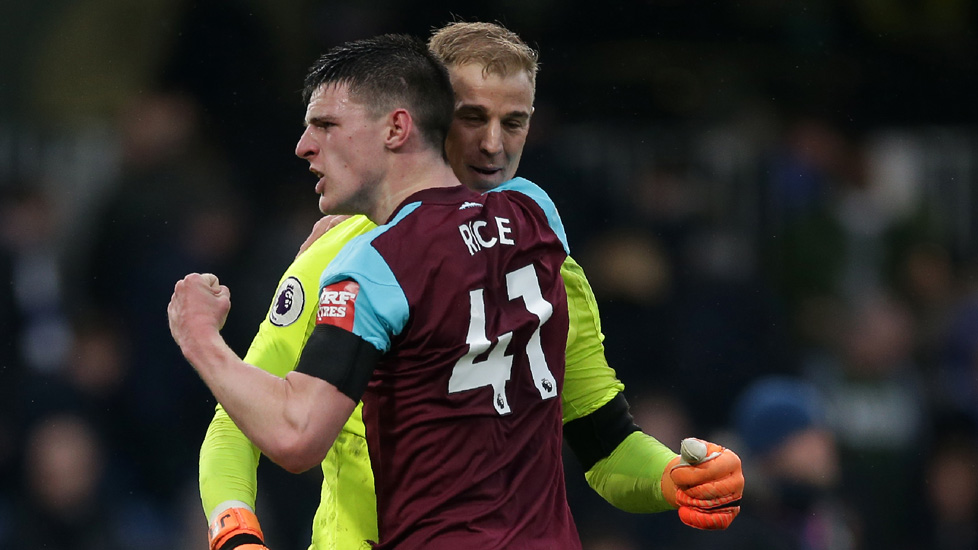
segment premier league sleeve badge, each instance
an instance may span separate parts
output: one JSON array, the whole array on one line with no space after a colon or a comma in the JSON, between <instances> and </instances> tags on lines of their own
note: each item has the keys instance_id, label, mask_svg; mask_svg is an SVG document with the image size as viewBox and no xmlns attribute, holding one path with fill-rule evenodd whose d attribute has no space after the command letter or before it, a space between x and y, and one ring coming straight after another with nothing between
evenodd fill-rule
<instances>
[{"instance_id":1,"label":"premier league sleeve badge","mask_svg":"<svg viewBox=\"0 0 978 550\"><path fill-rule=\"evenodd\" d=\"M282 282L276 293L276 297L269 311L269 320L273 325L281 327L289 326L299 318L304 308L305 296L303 287L300 281L296 277L290 276Z\"/></svg>"}]
</instances>

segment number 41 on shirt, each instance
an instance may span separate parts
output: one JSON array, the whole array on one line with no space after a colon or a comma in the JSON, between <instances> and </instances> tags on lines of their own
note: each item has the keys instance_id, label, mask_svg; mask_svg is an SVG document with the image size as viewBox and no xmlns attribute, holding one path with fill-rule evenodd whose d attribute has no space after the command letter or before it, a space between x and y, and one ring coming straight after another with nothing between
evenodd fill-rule
<instances>
[{"instance_id":1,"label":"number 41 on shirt","mask_svg":"<svg viewBox=\"0 0 978 550\"><path fill-rule=\"evenodd\" d=\"M475 359L489 349L492 343L486 333L486 316L483 289L470 290L470 321L466 340L470 351L456 362L449 383L449 394L490 386L494 391L493 405L498 414L505 415L511 412L505 389L506 382L510 379L514 357L505 353L513 333L509 332L496 336L497 344L485 361L475 363ZM535 386L544 400L556 397L557 393L556 381L547 363L540 341L540 328L550 319L554 307L544 299L535 270L532 264L506 274L506 282L509 299L523 298L526 309L538 318L538 323L527 344L526 351Z\"/></svg>"}]
</instances>

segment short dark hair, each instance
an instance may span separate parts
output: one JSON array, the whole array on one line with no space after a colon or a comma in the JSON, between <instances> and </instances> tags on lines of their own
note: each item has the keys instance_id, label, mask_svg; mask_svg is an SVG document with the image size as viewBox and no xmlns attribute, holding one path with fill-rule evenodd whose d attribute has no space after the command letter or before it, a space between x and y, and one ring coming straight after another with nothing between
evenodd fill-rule
<instances>
[{"instance_id":1,"label":"short dark hair","mask_svg":"<svg viewBox=\"0 0 978 550\"><path fill-rule=\"evenodd\" d=\"M366 106L370 113L378 116L398 107L406 107L410 112L426 141L444 154L444 143L453 118L454 96L449 75L441 61L429 51L424 43L416 38L401 34L387 34L371 38L353 41L332 48L318 59L305 78L303 94L304 101L307 105L313 93L324 85L347 85L352 98Z\"/></svg>"}]
</instances>

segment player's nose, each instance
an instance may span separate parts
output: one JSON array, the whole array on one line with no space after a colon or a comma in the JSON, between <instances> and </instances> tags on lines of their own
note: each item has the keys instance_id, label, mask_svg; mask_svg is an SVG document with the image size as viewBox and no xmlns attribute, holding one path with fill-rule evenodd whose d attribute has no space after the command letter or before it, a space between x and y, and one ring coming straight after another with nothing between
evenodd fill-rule
<instances>
[{"instance_id":1,"label":"player's nose","mask_svg":"<svg viewBox=\"0 0 978 550\"><path fill-rule=\"evenodd\" d=\"M295 152L296 156L307 159L315 155L318 149L316 146L315 141L311 136L310 127L306 127L306 128L300 137L296 145Z\"/></svg>"},{"instance_id":2,"label":"player's nose","mask_svg":"<svg viewBox=\"0 0 978 550\"><path fill-rule=\"evenodd\" d=\"M491 156L501 153L503 149L501 124L497 121L493 121L488 124L480 140L480 150L485 154Z\"/></svg>"}]
</instances>

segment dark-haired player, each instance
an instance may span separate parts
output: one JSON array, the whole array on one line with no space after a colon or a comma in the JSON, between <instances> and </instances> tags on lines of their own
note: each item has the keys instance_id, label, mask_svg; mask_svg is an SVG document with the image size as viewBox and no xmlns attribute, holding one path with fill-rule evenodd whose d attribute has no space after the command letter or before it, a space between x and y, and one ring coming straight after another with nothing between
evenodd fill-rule
<instances>
[{"instance_id":1,"label":"dark-haired player","mask_svg":"<svg viewBox=\"0 0 978 550\"><path fill-rule=\"evenodd\" d=\"M264 454L289 471L299 472L320 464L361 397L372 468L377 482L378 548L525 548L581 548L564 489L559 391L563 383L568 304L560 271L568 251L562 225L550 198L533 183L518 178L482 195L461 186L445 158L443 144L453 116L453 93L446 69L422 44L403 36L387 35L341 45L323 56L307 77L306 129L295 150L317 176L321 211L363 215L380 226L347 245L325 270L320 281L316 325L305 346L297 370L280 379L239 359L218 334L230 307L229 291L212 274L192 274L177 283L168 311L174 339L235 423Z\"/></svg>"}]
</instances>

